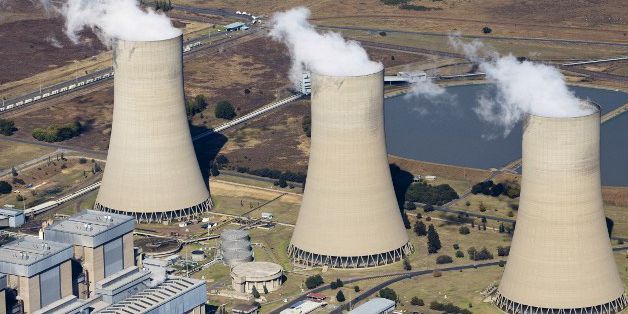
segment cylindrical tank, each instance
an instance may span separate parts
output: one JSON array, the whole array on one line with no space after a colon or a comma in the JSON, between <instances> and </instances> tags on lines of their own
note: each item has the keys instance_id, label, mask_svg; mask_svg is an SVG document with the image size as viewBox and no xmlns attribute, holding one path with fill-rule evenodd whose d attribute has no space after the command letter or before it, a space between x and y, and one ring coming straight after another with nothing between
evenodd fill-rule
<instances>
[{"instance_id":1,"label":"cylindrical tank","mask_svg":"<svg viewBox=\"0 0 628 314\"><path fill-rule=\"evenodd\" d=\"M221 241L225 241L229 240L233 241L234 240L249 240L249 235L247 231L243 230L231 229L227 229L222 232L220 237Z\"/></svg>"},{"instance_id":2,"label":"cylindrical tank","mask_svg":"<svg viewBox=\"0 0 628 314\"><path fill-rule=\"evenodd\" d=\"M246 240L224 240L226 241L221 241L220 246L223 251L234 250L251 250L251 245L250 241Z\"/></svg>"},{"instance_id":3,"label":"cylindrical tank","mask_svg":"<svg viewBox=\"0 0 628 314\"><path fill-rule=\"evenodd\" d=\"M191 255L192 261L199 262L197 261L201 261L205 259L205 253L201 250L195 250L191 252Z\"/></svg>"},{"instance_id":4,"label":"cylindrical tank","mask_svg":"<svg viewBox=\"0 0 628 314\"><path fill-rule=\"evenodd\" d=\"M308 171L303 200L289 249L289 253L295 262L310 265L325 265L338 268L356 268L383 265L400 260L412 251L402 220L393 187L386 151L383 112L383 70L371 74L360 76L330 76L313 73L312 80L311 128L312 132Z\"/></svg>"},{"instance_id":5,"label":"cylindrical tank","mask_svg":"<svg viewBox=\"0 0 628 314\"><path fill-rule=\"evenodd\" d=\"M626 305L623 285L618 273L610 242L602 204L600 169L600 114L598 105L586 104L595 107L595 113L585 116L558 118L529 115L524 124L521 194L516 226L508 260L498 291L496 305L508 313L559 313L551 310L575 309L577 313L615 313Z\"/></svg>"},{"instance_id":6,"label":"cylindrical tank","mask_svg":"<svg viewBox=\"0 0 628 314\"><path fill-rule=\"evenodd\" d=\"M229 250L231 251L227 251L223 252L223 258L224 262L230 266L233 266L239 263L248 262L249 262L253 260L253 252L249 250Z\"/></svg>"},{"instance_id":7,"label":"cylindrical tank","mask_svg":"<svg viewBox=\"0 0 628 314\"><path fill-rule=\"evenodd\" d=\"M208 190L203 180L192 142L185 110L182 67L182 35L173 38L156 41L134 41L116 40L113 49L113 65L115 73L113 122L106 166L95 207L99 210L134 215L138 221L155 221L170 220L204 212L210 209L211 203Z\"/></svg>"}]
</instances>

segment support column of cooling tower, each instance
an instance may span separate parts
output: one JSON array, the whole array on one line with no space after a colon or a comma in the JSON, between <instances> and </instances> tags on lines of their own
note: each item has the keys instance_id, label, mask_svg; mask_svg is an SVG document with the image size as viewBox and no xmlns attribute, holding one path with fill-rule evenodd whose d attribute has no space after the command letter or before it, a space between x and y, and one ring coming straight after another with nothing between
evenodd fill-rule
<instances>
[{"instance_id":1,"label":"support column of cooling tower","mask_svg":"<svg viewBox=\"0 0 628 314\"><path fill-rule=\"evenodd\" d=\"M132 215L139 221L147 222L178 219L210 210L212 204L197 161L188 125L184 103L182 63L182 35L173 38L157 41L134 41L116 40L114 47L113 65L115 73L113 122L106 167L95 206L96 210Z\"/></svg>"},{"instance_id":2,"label":"support column of cooling tower","mask_svg":"<svg viewBox=\"0 0 628 314\"><path fill-rule=\"evenodd\" d=\"M361 76L338 77L312 74L312 136L307 178L303 199L294 233L288 250L293 262L313 266L325 265L337 268L357 268L378 266L398 261L413 251L405 230L395 196L386 153L383 112L383 70L372 74Z\"/></svg>"},{"instance_id":3,"label":"support column of cooling tower","mask_svg":"<svg viewBox=\"0 0 628 314\"><path fill-rule=\"evenodd\" d=\"M523 170L520 202L516 227L508 260L499 288L495 304L507 313L617 313L628 305L612 251L602 205L599 158L600 118L599 107L595 106L595 113L586 116L563 118L529 116L525 122L523 136Z\"/></svg>"}]
</instances>

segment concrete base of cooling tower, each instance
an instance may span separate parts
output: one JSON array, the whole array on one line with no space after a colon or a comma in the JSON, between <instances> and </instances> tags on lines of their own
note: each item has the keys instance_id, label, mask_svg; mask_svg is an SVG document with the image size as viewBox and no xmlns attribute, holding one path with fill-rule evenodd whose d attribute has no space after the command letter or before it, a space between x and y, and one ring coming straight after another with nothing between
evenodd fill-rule
<instances>
[{"instance_id":1,"label":"concrete base of cooling tower","mask_svg":"<svg viewBox=\"0 0 628 314\"><path fill-rule=\"evenodd\" d=\"M614 300L604 304L580 308L569 308L565 309L549 308L525 305L508 299L498 293L496 298L493 303L497 307L505 313L514 314L614 314L620 312L628 307L628 298L625 294Z\"/></svg>"},{"instance_id":2,"label":"concrete base of cooling tower","mask_svg":"<svg viewBox=\"0 0 628 314\"><path fill-rule=\"evenodd\" d=\"M360 256L331 256L308 252L297 247L291 244L288 249L288 253L294 263L310 267L322 266L326 266L334 268L365 268L382 266L400 261L406 256L412 253L413 249L412 245L408 242L403 246L397 249L387 252L376 254Z\"/></svg>"},{"instance_id":3,"label":"concrete base of cooling tower","mask_svg":"<svg viewBox=\"0 0 628 314\"><path fill-rule=\"evenodd\" d=\"M210 211L213 206L211 198L209 198L197 205L183 209L161 212L140 212L129 210L120 210L109 208L98 203L95 204L94 209L105 212L127 215L135 217L135 218L138 223L142 222L147 223L169 221L177 220L180 221L190 217L193 217L204 213Z\"/></svg>"}]
</instances>

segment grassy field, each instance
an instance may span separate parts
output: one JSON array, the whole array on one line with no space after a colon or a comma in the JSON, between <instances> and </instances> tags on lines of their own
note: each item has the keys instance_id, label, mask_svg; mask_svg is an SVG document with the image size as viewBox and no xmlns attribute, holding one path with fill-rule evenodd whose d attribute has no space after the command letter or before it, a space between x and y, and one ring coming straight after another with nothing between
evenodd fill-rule
<instances>
[{"instance_id":1,"label":"grassy field","mask_svg":"<svg viewBox=\"0 0 628 314\"><path fill-rule=\"evenodd\" d=\"M56 149L53 148L36 145L17 143L5 141L0 141L0 170L7 169L25 162L47 154L52 152Z\"/></svg>"}]
</instances>

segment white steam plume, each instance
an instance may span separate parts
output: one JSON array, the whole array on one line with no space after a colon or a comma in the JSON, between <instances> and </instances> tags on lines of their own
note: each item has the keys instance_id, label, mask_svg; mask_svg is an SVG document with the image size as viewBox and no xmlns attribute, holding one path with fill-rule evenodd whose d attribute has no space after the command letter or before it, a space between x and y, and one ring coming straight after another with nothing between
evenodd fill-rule
<instances>
[{"instance_id":1,"label":"white steam plume","mask_svg":"<svg viewBox=\"0 0 628 314\"><path fill-rule=\"evenodd\" d=\"M501 56L494 51L488 51L490 57L482 60L478 55L478 51L486 48L481 42L463 43L457 38L451 38L453 46L463 50L468 58L479 63L479 71L486 73L486 79L495 86L496 90L495 96L482 95L479 99L479 106L474 110L480 118L503 129L503 136L507 136L515 125L519 121L527 114L556 118L575 117L591 114L596 110L592 107L578 98L568 88L564 77L559 70L551 66L527 61L520 61L512 55Z\"/></svg>"},{"instance_id":2,"label":"white steam plume","mask_svg":"<svg viewBox=\"0 0 628 314\"><path fill-rule=\"evenodd\" d=\"M426 98L431 99L443 96L446 92L445 88L435 83L431 78L426 76L418 77L414 77L414 72L409 74L414 78L409 81L410 85L410 90L403 96L407 98L418 97L422 97Z\"/></svg>"},{"instance_id":3,"label":"white steam plume","mask_svg":"<svg viewBox=\"0 0 628 314\"><path fill-rule=\"evenodd\" d=\"M149 8L145 11L140 7L137 0L65 0L64 4L58 9L65 18L65 33L74 43L78 43L80 38L79 33L87 27L99 36L104 45L110 46L112 39L119 39L133 41L150 41L167 39L175 37L181 34L180 30L174 27L168 17ZM47 0L42 0L43 4Z\"/></svg>"},{"instance_id":4,"label":"white steam plume","mask_svg":"<svg viewBox=\"0 0 628 314\"><path fill-rule=\"evenodd\" d=\"M331 32L319 34L307 20L310 14L310 10L302 6L287 11L275 14L271 20L272 28L269 35L275 40L282 42L288 46L292 60L292 67L290 73L290 80L297 83L305 69L322 75L339 76L355 76L371 74L381 70L383 66L380 62L371 61L362 46L357 42L343 39L340 34Z\"/></svg>"}]
</instances>

